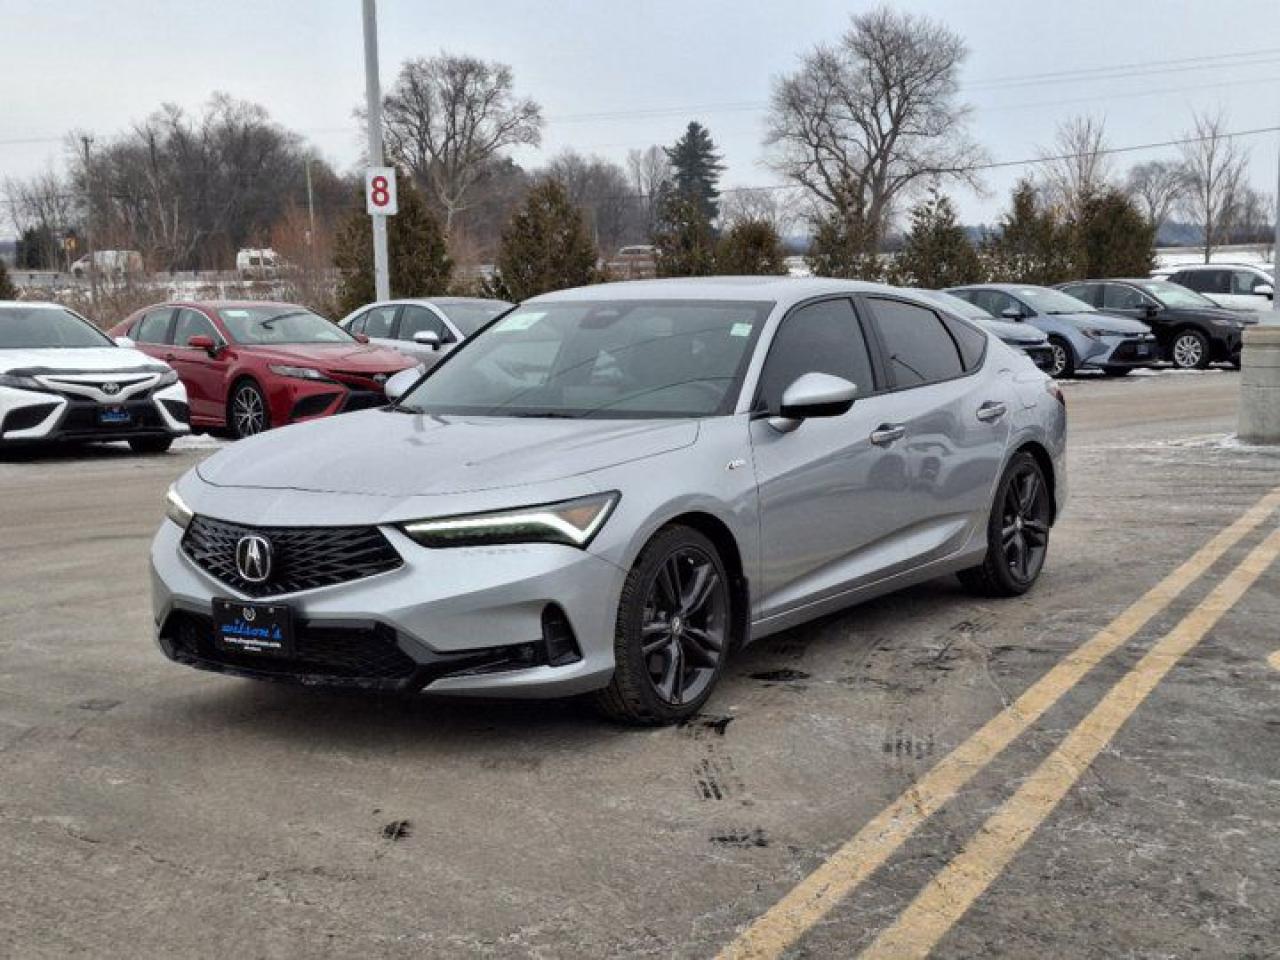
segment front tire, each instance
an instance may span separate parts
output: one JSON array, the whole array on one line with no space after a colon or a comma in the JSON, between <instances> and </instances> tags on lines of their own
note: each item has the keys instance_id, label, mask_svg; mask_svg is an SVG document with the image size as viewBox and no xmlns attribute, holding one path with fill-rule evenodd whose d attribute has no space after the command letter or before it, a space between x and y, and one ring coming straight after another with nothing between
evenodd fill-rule
<instances>
[{"instance_id":1,"label":"front tire","mask_svg":"<svg viewBox=\"0 0 1280 960\"><path fill-rule=\"evenodd\" d=\"M614 639L615 669L610 685L596 695L597 705L610 718L634 725L664 725L683 721L696 714L710 696L723 671L731 640L732 602L729 577L716 547L707 537L687 526L671 526L660 531L644 548L624 583L619 604Z\"/></svg>"},{"instance_id":2,"label":"front tire","mask_svg":"<svg viewBox=\"0 0 1280 960\"><path fill-rule=\"evenodd\" d=\"M173 437L146 437L130 439L128 443L133 451L140 454L161 454L167 452L173 444Z\"/></svg>"},{"instance_id":3,"label":"front tire","mask_svg":"<svg viewBox=\"0 0 1280 960\"><path fill-rule=\"evenodd\" d=\"M1049 336L1049 345L1052 352L1052 361L1047 372L1054 378L1068 378L1074 376L1076 369L1076 362L1074 352L1070 344L1063 337Z\"/></svg>"},{"instance_id":4,"label":"front tire","mask_svg":"<svg viewBox=\"0 0 1280 960\"><path fill-rule=\"evenodd\" d=\"M1034 457L1025 451L1015 454L1001 479L988 522L987 551L981 564L959 572L958 577L967 590L982 596L1009 597L1024 594L1034 584L1042 569L1048 551L1051 511L1050 491L1042 469Z\"/></svg>"},{"instance_id":5,"label":"front tire","mask_svg":"<svg viewBox=\"0 0 1280 960\"><path fill-rule=\"evenodd\" d=\"M1176 369L1204 369L1209 365L1210 355L1208 339L1197 330L1187 329L1178 332L1170 347L1170 358Z\"/></svg>"},{"instance_id":6,"label":"front tire","mask_svg":"<svg viewBox=\"0 0 1280 960\"><path fill-rule=\"evenodd\" d=\"M270 415L265 396L262 391L254 381L245 379L238 382L233 388L228 405L227 422L229 430L236 439L242 439L260 433L271 428Z\"/></svg>"}]
</instances>

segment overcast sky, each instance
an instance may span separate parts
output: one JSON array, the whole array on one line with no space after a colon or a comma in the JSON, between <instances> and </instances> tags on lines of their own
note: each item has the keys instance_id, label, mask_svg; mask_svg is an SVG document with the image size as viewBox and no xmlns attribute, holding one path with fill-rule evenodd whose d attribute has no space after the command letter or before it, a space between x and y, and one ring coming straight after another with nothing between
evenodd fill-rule
<instances>
[{"instance_id":1,"label":"overcast sky","mask_svg":"<svg viewBox=\"0 0 1280 960\"><path fill-rule=\"evenodd\" d=\"M519 161L534 166L565 146L623 161L629 148L671 142L695 117L708 126L729 164L722 186L777 184L763 158L764 107L773 77L794 69L799 57L816 43L836 39L852 14L873 4L830 0L595 0L442 2L379 0L382 78L385 90L402 60L446 50L509 63L514 69L518 91L539 101L548 120L541 151L521 151ZM276 120L305 135L339 168L352 168L360 158L360 131L350 115L364 95L359 0L207 0L64 3L0 0L0 181L62 163L62 137L73 128L108 137L167 101L196 108L218 89L263 104ZM1274 0L1159 2L1148 0L919 2L892 5L942 19L966 39L971 52L963 71L964 99L974 107L971 131L996 160L1024 160L1052 142L1056 123L1076 113L1103 114L1112 147L1173 139L1188 129L1192 109L1227 107L1232 131L1280 124L1280 8ZM957 190L960 212L967 222L991 221L1000 213L1017 169L987 175L988 197ZM1184 62L1120 79L1053 80L1046 73L1239 54L1240 62ZM1253 185L1274 194L1277 168L1277 135L1251 137ZM1116 158L1117 167L1175 152L1169 148Z\"/></svg>"}]
</instances>

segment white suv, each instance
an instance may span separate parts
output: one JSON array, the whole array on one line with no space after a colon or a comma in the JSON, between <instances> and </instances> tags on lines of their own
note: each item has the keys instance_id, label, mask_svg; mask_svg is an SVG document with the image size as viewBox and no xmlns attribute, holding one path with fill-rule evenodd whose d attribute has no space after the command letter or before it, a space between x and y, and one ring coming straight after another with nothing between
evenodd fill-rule
<instances>
[{"instance_id":1,"label":"white suv","mask_svg":"<svg viewBox=\"0 0 1280 960\"><path fill-rule=\"evenodd\" d=\"M1162 268L1152 272L1153 277L1171 281L1201 294L1220 306L1231 309L1249 311L1268 311L1274 308L1274 274L1271 265L1217 264L1188 264Z\"/></svg>"}]
</instances>

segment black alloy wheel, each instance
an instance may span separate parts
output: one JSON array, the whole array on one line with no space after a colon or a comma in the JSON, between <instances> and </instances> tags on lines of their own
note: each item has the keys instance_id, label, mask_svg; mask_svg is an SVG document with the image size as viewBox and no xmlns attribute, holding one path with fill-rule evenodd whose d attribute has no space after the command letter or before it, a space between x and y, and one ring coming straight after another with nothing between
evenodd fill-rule
<instances>
[{"instance_id":1,"label":"black alloy wheel","mask_svg":"<svg viewBox=\"0 0 1280 960\"><path fill-rule=\"evenodd\" d=\"M731 640L731 595L728 575L716 548L705 536L687 527L675 526L661 530L643 551L624 584L615 633L615 675L609 686L598 695L598 703L609 716L631 723L652 725L677 722L695 714L709 696L722 671Z\"/></svg>"},{"instance_id":2,"label":"black alloy wheel","mask_svg":"<svg viewBox=\"0 0 1280 960\"><path fill-rule=\"evenodd\" d=\"M229 406L228 425L233 435L238 439L255 435L262 432L270 427L270 417L265 398L258 386L253 381L244 380L235 385Z\"/></svg>"},{"instance_id":3,"label":"black alloy wheel","mask_svg":"<svg viewBox=\"0 0 1280 960\"><path fill-rule=\"evenodd\" d=\"M1048 550L1052 511L1051 494L1042 469L1034 457L1024 451L1014 456L1002 478L988 522L988 549L981 565L960 572L959 577L968 589L985 596L1016 596L1025 593L1035 582L1043 568Z\"/></svg>"}]
</instances>

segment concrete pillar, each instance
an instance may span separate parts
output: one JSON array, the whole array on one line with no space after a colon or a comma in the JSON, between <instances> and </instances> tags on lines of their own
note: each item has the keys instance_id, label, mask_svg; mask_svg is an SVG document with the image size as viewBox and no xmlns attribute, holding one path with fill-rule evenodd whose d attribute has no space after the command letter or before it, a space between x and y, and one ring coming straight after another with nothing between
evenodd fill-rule
<instances>
[{"instance_id":1,"label":"concrete pillar","mask_svg":"<svg viewBox=\"0 0 1280 960\"><path fill-rule=\"evenodd\" d=\"M1280 444L1280 325L1257 325L1244 330L1241 382L1241 398L1239 414L1239 437L1242 442L1253 444Z\"/></svg>"}]
</instances>

